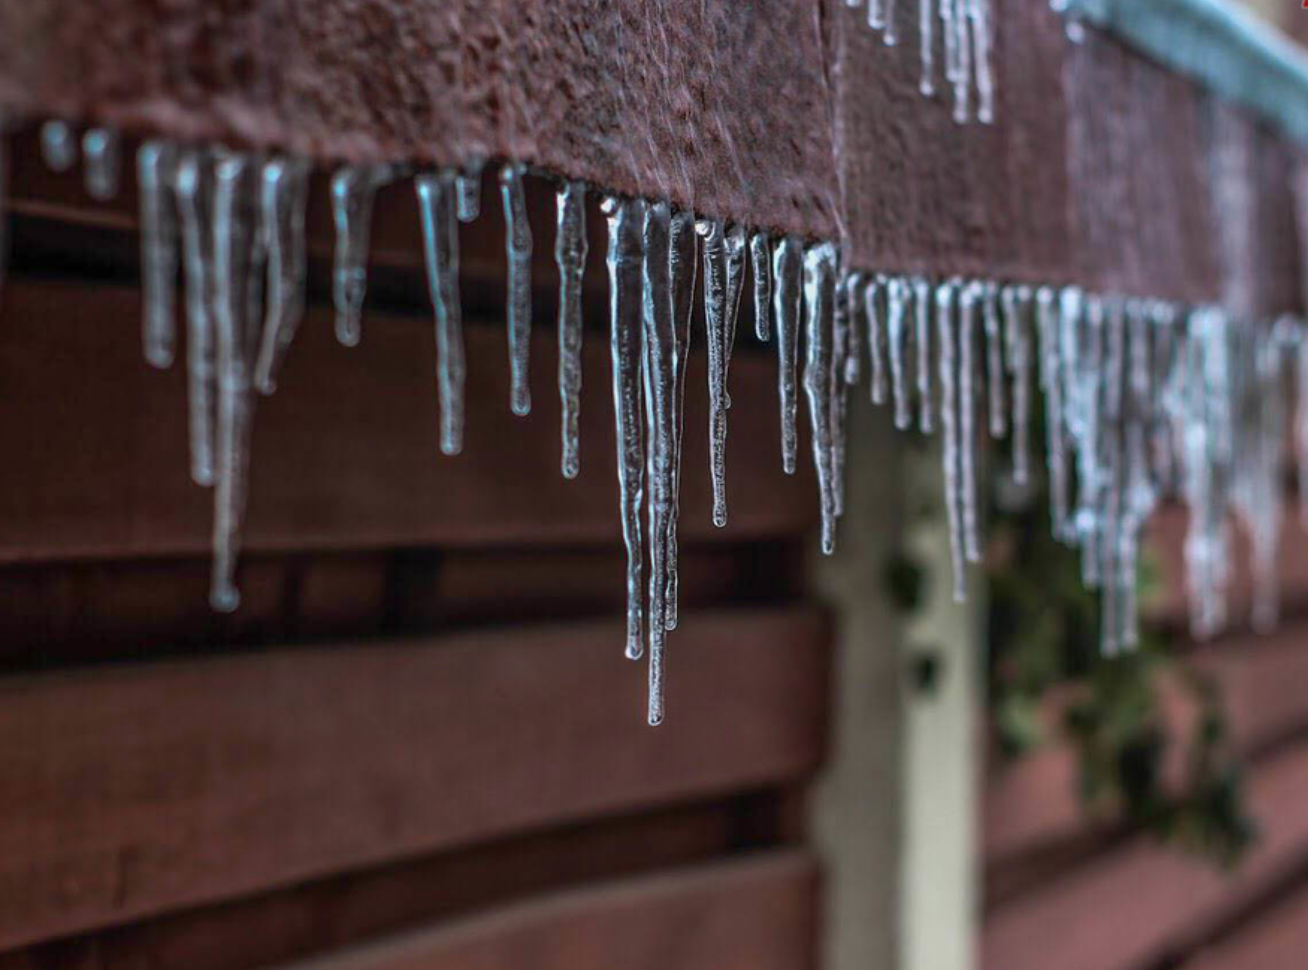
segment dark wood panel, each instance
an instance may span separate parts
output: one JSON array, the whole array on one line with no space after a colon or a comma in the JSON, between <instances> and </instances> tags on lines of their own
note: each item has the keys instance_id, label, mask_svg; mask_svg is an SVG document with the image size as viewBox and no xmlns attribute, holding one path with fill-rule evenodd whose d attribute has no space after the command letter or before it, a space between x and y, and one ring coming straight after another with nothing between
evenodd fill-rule
<instances>
[{"instance_id":1,"label":"dark wood panel","mask_svg":"<svg viewBox=\"0 0 1308 970\"><path fill-rule=\"evenodd\" d=\"M607 622L486 631L430 641L282 652L12 679L0 687L0 948L411 855L491 839L524 829L796 780L815 770L824 748L828 658L826 621L816 612L759 610L689 616L672 641L668 726L655 731L644 726L644 670L622 658L620 624Z\"/></svg>"},{"instance_id":2,"label":"dark wood panel","mask_svg":"<svg viewBox=\"0 0 1308 970\"><path fill-rule=\"evenodd\" d=\"M353 951L286 966L285 970L569 970L618 967L628 970L797 970L816 967L817 886L816 867L807 854L792 852L748 861L724 863L535 900L483 916Z\"/></svg>"},{"instance_id":3,"label":"dark wood panel","mask_svg":"<svg viewBox=\"0 0 1308 970\"><path fill-rule=\"evenodd\" d=\"M1185 953L1219 924L1308 866L1308 770L1308 746L1302 745L1261 765L1248 780L1249 809L1258 827L1259 841L1237 870L1229 874L1203 861L1159 846L1147 837L1134 838L1120 848L1068 873L1035 893L1022 896L991 914L984 929L982 966L987 970L1134 970L1176 953Z\"/></svg>"},{"instance_id":4,"label":"dark wood panel","mask_svg":"<svg viewBox=\"0 0 1308 970\"><path fill-rule=\"evenodd\" d=\"M431 328L423 319L366 315L362 345L352 351L334 343L328 312L314 309L307 317L276 396L260 401L255 420L247 544L252 551L444 544L449 546L619 542L606 340L590 339L586 348L581 477L570 483L559 475L557 367L552 325L538 326L533 344L533 415L523 420L509 414L505 339L500 327L468 327L468 425L464 455L442 458L436 446L437 413ZM210 494L190 483L187 464L185 382L181 369L155 373L140 360L139 296L135 290L14 280L4 292L0 349L0 450L13 473L0 482L0 561L204 553L209 543ZM732 371L733 408L728 463L731 521L725 534L710 524L703 356L697 349L689 366L682 530L689 541L710 536L745 538L801 533L813 522L817 504L810 473L791 479L781 473L774 361L761 355L741 355Z\"/></svg>"}]
</instances>

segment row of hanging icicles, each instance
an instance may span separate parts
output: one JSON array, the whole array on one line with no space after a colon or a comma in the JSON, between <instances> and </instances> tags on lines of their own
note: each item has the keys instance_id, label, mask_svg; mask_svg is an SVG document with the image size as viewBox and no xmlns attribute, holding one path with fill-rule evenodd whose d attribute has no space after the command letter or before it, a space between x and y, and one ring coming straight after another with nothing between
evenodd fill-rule
<instances>
[{"instance_id":1,"label":"row of hanging icicles","mask_svg":"<svg viewBox=\"0 0 1308 970\"><path fill-rule=\"evenodd\" d=\"M1205 637L1223 626L1232 547L1231 511L1245 522L1252 540L1256 625L1275 621L1288 374L1297 372L1300 479L1308 480L1308 347L1298 320L1232 321L1221 309L1010 283L872 274L844 266L838 246L769 236L653 202L606 196L611 358L622 531L627 553L627 656L649 655L649 721L662 721L665 637L678 624L677 530L686 367L696 278L702 265L707 352L713 521L726 525L725 468L729 368L748 265L758 338L778 348L782 468L796 471L799 387L805 392L820 499L822 548L830 554L845 500L843 487L848 399L868 364L871 399L892 406L896 427L940 435L955 598L965 594L965 565L982 557L977 451L980 437L1010 438L1014 484L1030 483L1035 388L1043 392L1045 449L1054 535L1080 551L1084 582L1102 591L1102 647L1108 655L1137 644L1136 571L1142 526L1162 496L1179 495L1192 511L1185 551L1194 632ZM176 342L175 294L179 252L184 282L191 476L214 490L212 606L230 612L240 601L233 580L244 506L253 393L270 394L305 308L307 162L148 141L138 151L145 359L158 368L173 364ZM458 223L479 216L480 167L419 173L414 180L435 320L441 451L454 456L462 449L465 367L458 271ZM582 182L566 182L556 192L563 476L577 476L583 271L588 250ZM377 188L407 174L398 166L341 167L330 180L336 239L333 282L337 338L348 347L359 343L372 201ZM499 172L506 228L511 410L527 415L532 243L519 164L505 164ZM92 129L82 139L88 191L101 200L115 193L119 139L107 129ZM76 162L77 138L66 123L51 120L40 134L46 164L64 172Z\"/></svg>"}]
</instances>

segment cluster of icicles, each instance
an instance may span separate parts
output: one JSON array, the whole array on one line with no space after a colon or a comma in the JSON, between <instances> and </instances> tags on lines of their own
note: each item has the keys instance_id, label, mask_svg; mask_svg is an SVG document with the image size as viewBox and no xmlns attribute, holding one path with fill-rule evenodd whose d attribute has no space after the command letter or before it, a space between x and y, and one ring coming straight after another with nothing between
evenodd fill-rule
<instances>
[{"instance_id":1,"label":"cluster of icicles","mask_svg":"<svg viewBox=\"0 0 1308 970\"><path fill-rule=\"evenodd\" d=\"M975 118L983 124L993 123L995 115L995 80L992 65L992 51L994 46L992 0L918 0L918 26L920 69L919 91L926 97L934 97L936 90L936 40L938 19L943 55L944 80L953 95L953 119L961 125L973 118L972 91L975 86L976 99ZM889 47L898 46L899 40L896 19L896 0L844 0L849 8L866 8L868 26L881 33L884 44Z\"/></svg>"},{"instance_id":2,"label":"cluster of icicles","mask_svg":"<svg viewBox=\"0 0 1308 970\"><path fill-rule=\"evenodd\" d=\"M677 532L686 375L697 275L702 268L708 368L710 467L715 525L727 524L725 485L729 366L748 275L758 339L776 343L783 469L797 470L799 389L805 393L820 498L822 550L830 554L843 508L847 410L867 364L872 402L891 405L897 427L940 435L955 598L965 594L966 565L983 557L978 451L982 437L1011 438L1012 481L1031 482L1034 394L1044 393L1044 440L1054 535L1080 551L1084 582L1102 590L1102 645L1109 655L1137 643L1136 571L1142 526L1162 496L1179 495L1192 509L1186 548L1194 629L1205 636L1224 625L1233 511L1245 521L1252 539L1258 626L1274 622L1287 374L1299 376L1300 475L1308 487L1308 343L1298 320L1265 325L1229 321L1220 309L987 281L870 274L845 267L838 246L770 236L645 200L607 197L611 367L622 531L627 553L627 655L649 655L649 721L662 721L665 643L678 615ZM159 368L172 364L176 344L174 303L179 251L184 282L192 478L215 489L212 606L232 611L239 599L233 580L244 502L254 392L269 394L304 311L307 162L150 142L138 154L146 359ZM455 456L463 446L465 364L459 288L457 224L479 216L479 168L417 173L414 180L435 320L441 451ZM578 475L583 271L588 250L582 182L567 182L557 190L558 334L563 476ZM380 186L407 173L398 166L342 167L331 178L331 198L337 233L333 282L337 338L347 346L360 341L372 199ZM506 223L508 336L512 411L527 415L532 238L525 211L522 165L508 163L499 172ZM82 138L88 186L97 197L111 196L117 181L118 139L95 129ZM41 134L47 164L64 171L75 162L77 140L65 123L49 122Z\"/></svg>"}]
</instances>

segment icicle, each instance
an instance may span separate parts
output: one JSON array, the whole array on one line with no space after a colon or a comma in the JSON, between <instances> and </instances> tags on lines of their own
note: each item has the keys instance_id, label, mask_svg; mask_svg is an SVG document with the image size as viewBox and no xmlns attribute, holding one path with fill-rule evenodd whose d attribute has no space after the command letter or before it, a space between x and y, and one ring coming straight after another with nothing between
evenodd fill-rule
<instances>
[{"instance_id":1,"label":"icicle","mask_svg":"<svg viewBox=\"0 0 1308 970\"><path fill-rule=\"evenodd\" d=\"M455 175L455 190L457 201L457 218L459 222L470 223L476 220L480 214L481 196L481 183L484 160L477 159L467 165L462 172Z\"/></svg>"},{"instance_id":2,"label":"icicle","mask_svg":"<svg viewBox=\"0 0 1308 970\"><path fill-rule=\"evenodd\" d=\"M804 292L800 282L805 260L802 245L795 237L786 237L779 242L773 253L773 292L779 367L778 383L781 418L781 443L783 471L789 475L795 474L797 465L797 416L798 400L796 376L801 305Z\"/></svg>"},{"instance_id":3,"label":"icicle","mask_svg":"<svg viewBox=\"0 0 1308 970\"><path fill-rule=\"evenodd\" d=\"M934 413L930 363L931 327L931 289L929 281L918 276L913 281L916 338L915 342L917 387L919 399L919 430L924 434L931 434L934 429Z\"/></svg>"},{"instance_id":4,"label":"icicle","mask_svg":"<svg viewBox=\"0 0 1308 970\"><path fill-rule=\"evenodd\" d=\"M581 353L583 340L582 285L588 249L584 206L585 184L571 181L558 189L556 196L557 225L555 255L560 277L558 330L559 362L558 380L562 411L562 475L573 480L579 474L579 420L582 373Z\"/></svg>"},{"instance_id":5,"label":"icicle","mask_svg":"<svg viewBox=\"0 0 1308 970\"><path fill-rule=\"evenodd\" d=\"M872 370L871 386L870 390L872 403L882 405L887 401L889 390L889 367L886 357L886 347L885 330L882 317L880 296L884 288L884 281L882 277L876 277L867 283L863 295L865 316L867 321L869 352Z\"/></svg>"},{"instance_id":6,"label":"icicle","mask_svg":"<svg viewBox=\"0 0 1308 970\"><path fill-rule=\"evenodd\" d=\"M668 540L674 478L672 458L675 432L674 408L676 356L676 341L670 273L670 248L671 212L666 201L648 207L644 233L643 288L643 320L646 403L651 435L647 444L648 520L650 555L649 595L649 695L648 718L650 725L661 724L664 714L664 648L667 634L666 605L669 547Z\"/></svg>"},{"instance_id":7,"label":"icicle","mask_svg":"<svg viewBox=\"0 0 1308 970\"><path fill-rule=\"evenodd\" d=\"M610 281L611 354L618 476L623 537L627 555L627 614L626 655L633 660L643 656L642 529L640 515L643 502L644 476L643 416L641 399L642 271L643 230L645 203L638 200L620 200L610 196L603 203L609 230L607 261Z\"/></svg>"},{"instance_id":8,"label":"icicle","mask_svg":"<svg viewBox=\"0 0 1308 970\"><path fill-rule=\"evenodd\" d=\"M991 0L966 0L973 44L972 58L974 65L978 101L977 118L983 124L993 123L995 90L991 61L992 34L994 22L991 7Z\"/></svg>"},{"instance_id":9,"label":"icicle","mask_svg":"<svg viewBox=\"0 0 1308 970\"><path fill-rule=\"evenodd\" d=\"M750 239L749 245L754 287L755 334L758 339L766 343L770 338L771 284L771 243L764 233L755 233Z\"/></svg>"},{"instance_id":10,"label":"icicle","mask_svg":"<svg viewBox=\"0 0 1308 970\"><path fill-rule=\"evenodd\" d=\"M934 57L934 29L935 17L934 0L919 0L919 32L921 73L919 84L919 90L923 96L932 97L935 93L934 76L935 72Z\"/></svg>"},{"instance_id":11,"label":"icicle","mask_svg":"<svg viewBox=\"0 0 1308 970\"><path fill-rule=\"evenodd\" d=\"M905 317L909 292L907 281L900 277L893 277L886 280L887 302L887 331L892 389L894 400L894 421L897 429L906 430L912 425L912 415L909 381L906 364L906 347L908 336Z\"/></svg>"},{"instance_id":12,"label":"icicle","mask_svg":"<svg viewBox=\"0 0 1308 970\"><path fill-rule=\"evenodd\" d=\"M1029 480L1030 454L1031 384L1030 337L1026 322L1031 293L1027 287L1004 286L1001 297L1008 368L1012 376L1012 396L1013 402L1012 431L1013 479L1018 486L1025 486Z\"/></svg>"},{"instance_id":13,"label":"icicle","mask_svg":"<svg viewBox=\"0 0 1308 970\"><path fill-rule=\"evenodd\" d=\"M953 573L953 593L955 602L964 602L966 595L966 581L962 522L960 512L959 478L960 468L955 349L956 345L954 315L956 283L946 282L936 288L938 363L940 394L943 479Z\"/></svg>"},{"instance_id":14,"label":"icicle","mask_svg":"<svg viewBox=\"0 0 1308 970\"><path fill-rule=\"evenodd\" d=\"M213 167L213 298L216 345L218 402L216 481L213 534L213 574L210 597L211 606L219 612L231 612L239 605L239 594L233 582L244 508L248 458L251 384L247 360L247 302L244 290L252 239L251 217L255 199L248 158L222 153Z\"/></svg>"},{"instance_id":15,"label":"icicle","mask_svg":"<svg viewBox=\"0 0 1308 970\"><path fill-rule=\"evenodd\" d=\"M1299 508L1299 516L1301 524L1308 528L1308 340L1301 336L1296 349L1296 415L1295 422Z\"/></svg>"},{"instance_id":16,"label":"icicle","mask_svg":"<svg viewBox=\"0 0 1308 970\"><path fill-rule=\"evenodd\" d=\"M965 554L968 562L976 563L981 561L977 501L976 440L977 436L976 423L977 386L979 375L975 352L977 340L977 305L983 297L983 285L974 281L959 285L959 342L960 348L958 388L960 424L960 485Z\"/></svg>"},{"instance_id":17,"label":"icicle","mask_svg":"<svg viewBox=\"0 0 1308 970\"><path fill-rule=\"evenodd\" d=\"M981 298L986 348L989 432L992 438L1004 438L1008 430L1006 399L1004 392L1004 360L1003 335L1000 314L998 285L990 281L984 285Z\"/></svg>"},{"instance_id":18,"label":"icicle","mask_svg":"<svg viewBox=\"0 0 1308 970\"><path fill-rule=\"evenodd\" d=\"M377 189L398 177L398 170L389 164L357 167L344 167L334 173L331 180L331 197L336 235L333 275L333 296L336 312L335 330L338 341L345 346L357 346L361 337L361 314L366 291L368 253L373 203Z\"/></svg>"},{"instance_id":19,"label":"icicle","mask_svg":"<svg viewBox=\"0 0 1308 970\"><path fill-rule=\"evenodd\" d=\"M522 181L524 166L506 163L499 172L506 230L506 246L508 261L508 298L507 311L511 376L511 409L515 415L524 416L530 413L531 403L528 380L531 322L531 259L533 244L531 229L528 220Z\"/></svg>"},{"instance_id":20,"label":"icicle","mask_svg":"<svg viewBox=\"0 0 1308 970\"><path fill-rule=\"evenodd\" d=\"M698 270L697 237L694 215L689 212L677 212L672 215L670 230L670 273L675 343L675 361L673 398L675 430L672 455L672 491L667 541L668 546L666 612L666 629L673 630L678 622L679 575L678 566L679 545L678 536L682 444L684 439L684 405L686 389L686 373L689 356L691 325L694 307L694 293Z\"/></svg>"},{"instance_id":21,"label":"icicle","mask_svg":"<svg viewBox=\"0 0 1308 970\"><path fill-rule=\"evenodd\" d=\"M971 0L954 0L954 9L951 23L956 34L954 45L956 52L956 70L954 80L954 105L953 120L959 124L965 124L970 119L970 97L972 81L972 50L969 40L969 18L967 6Z\"/></svg>"},{"instance_id":22,"label":"icicle","mask_svg":"<svg viewBox=\"0 0 1308 970\"><path fill-rule=\"evenodd\" d=\"M821 516L821 544L824 554L833 554L835 543L836 493L832 473L833 442L831 412L832 346L832 324L837 254L834 246L827 243L812 247L804 254L804 293L805 297L807 354L803 380L808 401L812 434L813 457L819 483Z\"/></svg>"},{"instance_id":23,"label":"icicle","mask_svg":"<svg viewBox=\"0 0 1308 970\"><path fill-rule=\"evenodd\" d=\"M173 182L177 155L175 147L168 143L153 140L142 143L137 156L137 169L141 232L141 273L144 305L142 338L145 358L153 367L168 368L174 360L176 337L175 295L178 239L176 219L169 192Z\"/></svg>"},{"instance_id":24,"label":"icicle","mask_svg":"<svg viewBox=\"0 0 1308 970\"><path fill-rule=\"evenodd\" d=\"M93 128L84 134L82 148L85 161L84 180L87 193L93 198L100 201L110 200L118 191L120 160L120 139L117 132L104 128Z\"/></svg>"},{"instance_id":25,"label":"icicle","mask_svg":"<svg viewBox=\"0 0 1308 970\"><path fill-rule=\"evenodd\" d=\"M456 210L456 178L451 172L419 174L415 179L423 239L424 259L429 295L433 307L437 358L437 383L440 408L440 448L443 454L453 456L462 452L465 417L465 393L466 365L459 285L459 240Z\"/></svg>"},{"instance_id":26,"label":"icicle","mask_svg":"<svg viewBox=\"0 0 1308 970\"><path fill-rule=\"evenodd\" d=\"M64 173L71 169L77 159L77 139L71 126L65 121L53 119L43 123L40 133L41 149L44 162L55 173Z\"/></svg>"},{"instance_id":27,"label":"icicle","mask_svg":"<svg viewBox=\"0 0 1308 970\"><path fill-rule=\"evenodd\" d=\"M845 278L845 303L849 317L847 347L843 372L843 382L850 387L857 385L861 379L865 306L863 299L864 281L862 274L852 273Z\"/></svg>"},{"instance_id":28,"label":"icicle","mask_svg":"<svg viewBox=\"0 0 1308 970\"><path fill-rule=\"evenodd\" d=\"M844 280L838 279L833 286L832 313L830 396L830 413L832 445L830 457L834 515L839 519L844 513L844 470L846 462L846 420L849 385L846 379L850 326L850 312L847 287Z\"/></svg>"},{"instance_id":29,"label":"icicle","mask_svg":"<svg viewBox=\"0 0 1308 970\"><path fill-rule=\"evenodd\" d=\"M883 11L884 26L883 41L886 46L897 46L898 38L896 18L896 0L881 0Z\"/></svg>"},{"instance_id":30,"label":"icicle","mask_svg":"<svg viewBox=\"0 0 1308 970\"><path fill-rule=\"evenodd\" d=\"M310 166L307 160L275 158L263 164L260 181L260 206L263 231L268 247L268 288L266 312L254 372L254 387L262 394L267 395L275 392L277 375L304 314L307 267L305 222Z\"/></svg>"},{"instance_id":31,"label":"icicle","mask_svg":"<svg viewBox=\"0 0 1308 970\"><path fill-rule=\"evenodd\" d=\"M1077 473L1077 507L1073 522L1074 539L1081 549L1083 582L1090 588L1098 588L1102 580L1103 525L1101 511L1105 485L1101 457L1101 384L1111 384L1110 375L1105 375L1105 338L1107 310L1104 300L1095 294L1086 298L1084 320L1068 308L1066 300L1069 296L1079 303L1080 293L1065 291L1063 326L1066 346L1077 346L1071 365L1071 379L1066 390L1064 423L1074 447Z\"/></svg>"},{"instance_id":32,"label":"icicle","mask_svg":"<svg viewBox=\"0 0 1308 970\"><path fill-rule=\"evenodd\" d=\"M883 30L887 25L885 6L887 0L867 0L867 15L868 25L875 30Z\"/></svg>"},{"instance_id":33,"label":"icicle","mask_svg":"<svg viewBox=\"0 0 1308 970\"><path fill-rule=\"evenodd\" d=\"M1064 408L1060 367L1060 339L1061 325L1057 295L1051 287L1042 287L1036 293L1038 334L1040 341L1040 355L1039 373L1041 386L1045 395L1046 454L1048 469L1052 534L1061 541L1069 532L1069 486L1063 425Z\"/></svg>"},{"instance_id":34,"label":"icicle","mask_svg":"<svg viewBox=\"0 0 1308 970\"><path fill-rule=\"evenodd\" d=\"M183 151L174 172L173 188L181 222L186 306L189 433L191 476L202 487L214 483L213 443L214 363L211 268L213 264L212 201L212 161L205 152Z\"/></svg>"},{"instance_id":35,"label":"icicle","mask_svg":"<svg viewBox=\"0 0 1308 970\"><path fill-rule=\"evenodd\" d=\"M703 260L706 328L708 345L708 383L710 406L710 468L713 493L713 523L722 528L727 522L725 482L725 449L727 430L726 412L730 405L727 385L739 298L743 282L745 239L743 229L734 226L728 232L720 220L700 220L696 227L704 242Z\"/></svg>"}]
</instances>

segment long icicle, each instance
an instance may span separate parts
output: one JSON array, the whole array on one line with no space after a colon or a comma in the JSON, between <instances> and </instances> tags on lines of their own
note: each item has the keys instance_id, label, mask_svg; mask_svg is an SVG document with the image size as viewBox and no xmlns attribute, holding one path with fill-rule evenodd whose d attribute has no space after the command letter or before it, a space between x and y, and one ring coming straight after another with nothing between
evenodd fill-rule
<instances>
[{"instance_id":1,"label":"long icicle","mask_svg":"<svg viewBox=\"0 0 1308 970\"><path fill-rule=\"evenodd\" d=\"M176 285L178 233L175 212L169 193L177 160L176 147L167 142L152 140L142 144L137 154L137 168L141 230L141 272L144 307L142 337L145 360L155 368L171 367L175 356L176 334L175 289Z\"/></svg>"},{"instance_id":2,"label":"long icicle","mask_svg":"<svg viewBox=\"0 0 1308 970\"><path fill-rule=\"evenodd\" d=\"M995 83L991 60L994 24L991 0L967 0L972 39L972 60L974 67L978 102L976 117L982 124L990 124L994 122Z\"/></svg>"},{"instance_id":3,"label":"long icicle","mask_svg":"<svg viewBox=\"0 0 1308 970\"><path fill-rule=\"evenodd\" d=\"M752 235L749 243L753 285L755 324L755 333L758 340L765 342L770 339L771 287L771 244L766 234L759 232Z\"/></svg>"},{"instance_id":4,"label":"long icicle","mask_svg":"<svg viewBox=\"0 0 1308 970\"><path fill-rule=\"evenodd\" d=\"M455 175L445 172L419 174L415 179L424 246L424 261L430 298L434 315L437 356L437 384L440 407L440 447L443 454L453 457L462 451L464 434L466 365L459 285L459 242L456 206Z\"/></svg>"},{"instance_id":5,"label":"long icicle","mask_svg":"<svg viewBox=\"0 0 1308 970\"><path fill-rule=\"evenodd\" d=\"M819 483L821 518L821 547L825 554L833 554L835 546L836 496L832 472L833 440L831 414L831 385L832 325L837 254L833 245L827 243L811 247L804 255L804 282L807 353L803 379L808 402L812 432L813 457Z\"/></svg>"},{"instance_id":6,"label":"long icicle","mask_svg":"<svg viewBox=\"0 0 1308 970\"><path fill-rule=\"evenodd\" d=\"M1002 305L1008 368L1012 377L1013 420L1012 427L1013 481L1020 486L1026 486L1030 476L1031 374L1031 347L1027 319L1031 297L1030 290L1026 287L1009 285L1002 288Z\"/></svg>"},{"instance_id":7,"label":"long icicle","mask_svg":"<svg viewBox=\"0 0 1308 970\"><path fill-rule=\"evenodd\" d=\"M522 178L525 172L524 165L506 164L500 170L500 181L506 230L506 248L508 264L508 290L507 313L511 378L510 406L515 415L524 416L530 413L531 401L528 381L531 323L531 261L533 241L527 214Z\"/></svg>"},{"instance_id":8,"label":"long icicle","mask_svg":"<svg viewBox=\"0 0 1308 970\"><path fill-rule=\"evenodd\" d=\"M983 290L981 283L973 281L959 286L959 363L957 392L959 400L959 466L964 548L967 561L973 563L981 562L976 463L977 431L976 425L977 387L979 372L976 360L977 326L977 311Z\"/></svg>"},{"instance_id":9,"label":"long icicle","mask_svg":"<svg viewBox=\"0 0 1308 970\"><path fill-rule=\"evenodd\" d=\"M899 277L892 277L886 281L887 301L887 331L892 389L894 401L894 422L897 429L906 430L912 425L912 410L909 377L906 364L908 337L906 316L909 287L906 281Z\"/></svg>"},{"instance_id":10,"label":"long icicle","mask_svg":"<svg viewBox=\"0 0 1308 970\"><path fill-rule=\"evenodd\" d=\"M917 388L919 400L919 430L924 434L931 434L934 430L934 414L930 347L931 343L932 293L930 282L921 276L912 280L914 303L916 337L915 346Z\"/></svg>"},{"instance_id":11,"label":"long icicle","mask_svg":"<svg viewBox=\"0 0 1308 970\"><path fill-rule=\"evenodd\" d=\"M919 83L919 91L923 96L931 97L935 94L934 31L935 17L934 0L919 0L919 51L921 71Z\"/></svg>"},{"instance_id":12,"label":"long icicle","mask_svg":"<svg viewBox=\"0 0 1308 970\"><path fill-rule=\"evenodd\" d=\"M996 439L1003 438L1008 432L1007 397L1005 393L1003 333L999 302L999 286L991 281L983 285L982 308L986 348L988 409L988 426L991 437Z\"/></svg>"},{"instance_id":13,"label":"long icicle","mask_svg":"<svg viewBox=\"0 0 1308 970\"><path fill-rule=\"evenodd\" d=\"M338 341L345 346L356 346L361 338L361 315L366 292L368 254L373 204L377 189L397 177L398 169L389 165L343 167L332 174L330 191L336 235L333 274L333 299L336 311L335 331Z\"/></svg>"},{"instance_id":14,"label":"long icicle","mask_svg":"<svg viewBox=\"0 0 1308 970\"><path fill-rule=\"evenodd\" d=\"M834 515L839 519L844 513L844 470L846 462L846 419L849 385L846 379L851 315L848 300L848 289L837 268L837 279L833 287L832 314L830 393L830 413L832 444L830 457Z\"/></svg>"},{"instance_id":15,"label":"long icicle","mask_svg":"<svg viewBox=\"0 0 1308 970\"><path fill-rule=\"evenodd\" d=\"M559 362L558 379L561 404L562 475L568 479L576 478L580 469L579 444L579 423L582 368L581 356L583 340L582 285L588 249L584 204L586 188L583 182L569 182L558 189L556 197L557 223L555 257L560 279L558 329Z\"/></svg>"},{"instance_id":16,"label":"long icicle","mask_svg":"<svg viewBox=\"0 0 1308 970\"><path fill-rule=\"evenodd\" d=\"M254 374L254 386L263 395L275 392L277 376L304 314L307 261L305 222L310 165L306 160L277 158L267 162L262 169L260 191L261 216L268 244L268 287L266 314Z\"/></svg>"},{"instance_id":17,"label":"long icicle","mask_svg":"<svg viewBox=\"0 0 1308 970\"><path fill-rule=\"evenodd\" d=\"M797 427L798 395L796 374L797 370L798 342L803 294L802 279L804 260L802 245L795 237L786 237L777 244L773 256L773 291L779 368L778 385L780 406L782 463L785 474L792 475L796 473L798 448Z\"/></svg>"},{"instance_id":18,"label":"long icicle","mask_svg":"<svg viewBox=\"0 0 1308 970\"><path fill-rule=\"evenodd\" d=\"M881 296L885 289L883 277L875 277L867 283L863 293L864 313L867 321L869 352L871 364L870 398L875 405L885 405L889 395L889 367L886 357L886 343Z\"/></svg>"},{"instance_id":19,"label":"long icicle","mask_svg":"<svg viewBox=\"0 0 1308 970\"><path fill-rule=\"evenodd\" d=\"M641 515L644 486L643 416L641 398L642 270L643 229L645 202L608 197L602 205L608 222L607 264L610 282L610 344L615 420L617 465L623 537L627 555L627 606L626 655L633 660L643 656L643 553Z\"/></svg>"},{"instance_id":20,"label":"long icicle","mask_svg":"<svg viewBox=\"0 0 1308 970\"><path fill-rule=\"evenodd\" d=\"M191 477L201 487L214 484L213 433L214 411L214 360L212 302L213 235L212 230L212 161L208 153L196 149L182 152L174 174L173 189L180 217L184 267L187 328L188 421Z\"/></svg>"},{"instance_id":21,"label":"long icicle","mask_svg":"<svg viewBox=\"0 0 1308 970\"><path fill-rule=\"evenodd\" d=\"M643 287L643 322L646 405L652 435L647 443L648 521L650 554L648 619L649 635L649 684L648 721L652 726L662 723L664 716L664 657L667 631L666 608L671 500L674 484L672 461L675 432L674 401L675 393L676 343L671 282L671 213L668 203L660 202L647 207L644 232Z\"/></svg>"},{"instance_id":22,"label":"long icicle","mask_svg":"<svg viewBox=\"0 0 1308 970\"><path fill-rule=\"evenodd\" d=\"M675 431L671 460L673 489L668 527L668 589L666 597L666 628L674 630L678 622L679 575L678 564L679 547L678 534L686 385L686 373L689 356L691 327L694 310L694 294L698 271L698 238L693 213L676 211L671 217L669 259L673 307L676 362L674 373L675 382L673 395Z\"/></svg>"},{"instance_id":23,"label":"long icicle","mask_svg":"<svg viewBox=\"0 0 1308 970\"><path fill-rule=\"evenodd\" d=\"M943 481L953 572L953 594L955 602L963 602L966 597L965 555L959 497L959 450L956 383L957 374L954 314L956 283L946 282L936 288L936 301L941 421Z\"/></svg>"},{"instance_id":24,"label":"long icicle","mask_svg":"<svg viewBox=\"0 0 1308 970\"><path fill-rule=\"evenodd\" d=\"M740 294L743 284L745 238L743 229L734 226L728 231L721 220L700 220L696 228L703 240L705 318L708 347L708 387L710 406L710 469L713 494L713 523L723 528L727 521L725 474L725 449L727 433L727 409L731 406L727 385Z\"/></svg>"},{"instance_id":25,"label":"long icicle","mask_svg":"<svg viewBox=\"0 0 1308 970\"><path fill-rule=\"evenodd\" d=\"M1061 328L1057 294L1051 287L1042 287L1036 292L1038 333L1040 340L1040 379L1045 398L1046 454L1051 513L1051 526L1054 536L1062 542L1069 530L1069 487L1063 423L1063 399L1059 333Z\"/></svg>"}]
</instances>

